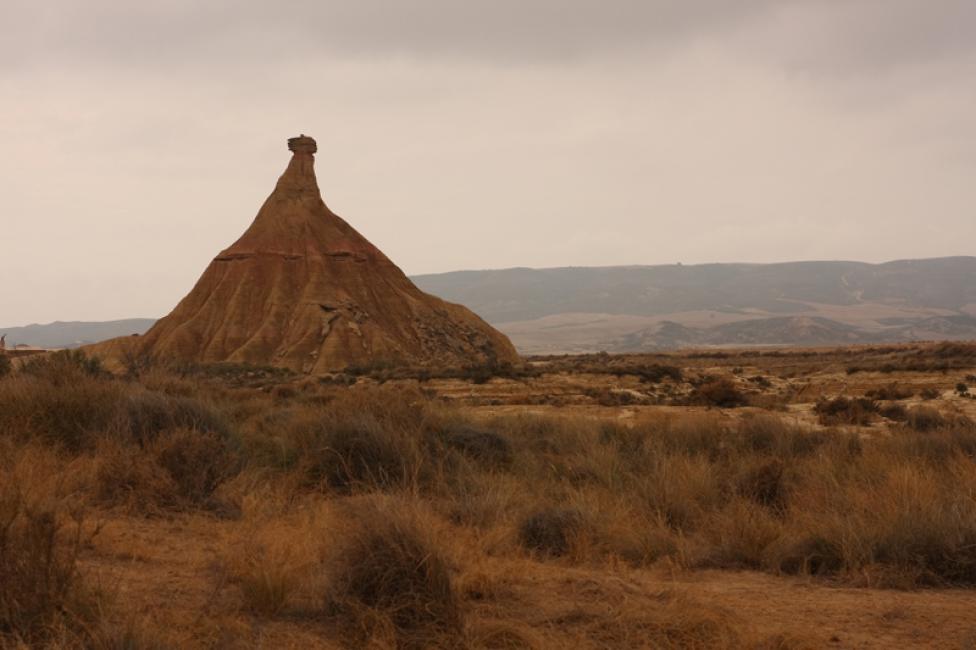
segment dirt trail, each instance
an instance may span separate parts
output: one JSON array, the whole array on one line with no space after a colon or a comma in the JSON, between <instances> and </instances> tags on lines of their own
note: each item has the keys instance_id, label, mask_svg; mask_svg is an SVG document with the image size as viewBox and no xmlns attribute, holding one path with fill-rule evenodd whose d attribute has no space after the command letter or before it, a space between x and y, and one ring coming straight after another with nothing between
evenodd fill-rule
<instances>
[{"instance_id":1,"label":"dirt trail","mask_svg":"<svg viewBox=\"0 0 976 650\"><path fill-rule=\"evenodd\" d=\"M976 648L976 590L935 590L901 591L833 586L822 581L782 577L750 572L695 571L674 578L674 587L707 602L718 604L740 612L744 618L769 631L787 630L834 648Z\"/></svg>"},{"instance_id":2,"label":"dirt trail","mask_svg":"<svg viewBox=\"0 0 976 650\"><path fill-rule=\"evenodd\" d=\"M642 647L636 616L678 597L724 611L764 637L784 634L825 648L976 648L976 590L938 590L898 591L836 586L822 581L733 571L596 570L517 559L486 559L479 568L496 584L496 594L487 601L472 598L468 604L473 624L501 623L530 631L546 647ZM223 542L233 523L199 515L182 515L169 519L147 519L106 516L104 525L82 562L83 570L116 594L125 607L171 632L180 647L336 648L335 629L308 616L284 615L271 623L240 612L237 588L224 580L218 567Z\"/></svg>"}]
</instances>

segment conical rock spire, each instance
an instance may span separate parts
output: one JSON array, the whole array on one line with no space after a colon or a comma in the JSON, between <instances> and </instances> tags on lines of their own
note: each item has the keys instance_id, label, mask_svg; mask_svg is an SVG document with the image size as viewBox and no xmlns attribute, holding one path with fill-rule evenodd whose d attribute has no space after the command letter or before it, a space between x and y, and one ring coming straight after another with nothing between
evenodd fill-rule
<instances>
[{"instance_id":1,"label":"conical rock spire","mask_svg":"<svg viewBox=\"0 0 976 650\"><path fill-rule=\"evenodd\" d=\"M151 357L204 363L229 361L278 366L313 373L378 362L450 366L517 361L518 356L508 339L467 309L421 292L386 256L326 206L321 197L314 172L315 140L303 135L288 141L293 157L249 229L234 243L215 257L191 292L139 341L140 352Z\"/></svg>"}]
</instances>

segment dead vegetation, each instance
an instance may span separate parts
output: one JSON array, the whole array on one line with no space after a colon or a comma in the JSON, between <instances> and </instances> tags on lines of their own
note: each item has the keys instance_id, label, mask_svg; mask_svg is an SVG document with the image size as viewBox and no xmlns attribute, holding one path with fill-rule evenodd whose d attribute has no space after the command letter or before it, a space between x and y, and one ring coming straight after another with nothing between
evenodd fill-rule
<instances>
[{"instance_id":1,"label":"dead vegetation","mask_svg":"<svg viewBox=\"0 0 976 650\"><path fill-rule=\"evenodd\" d=\"M623 595L614 618L546 601L546 592L527 594L519 571L570 578L578 570L603 576L598 597L617 598L616 572L739 570L827 578L857 587L976 587L976 425L951 403L912 400L918 392L888 381L860 394L810 397L811 420L757 410L753 391L778 390L784 379L764 368L764 382L751 381L749 371L718 374L708 369L646 372L664 384L695 380L682 398L698 406L641 412L625 421L520 412L476 412L439 398L416 383L339 384L271 377L261 386L211 375L150 370L137 379L111 377L79 355L56 355L0 380L0 646L113 647L107 639L132 638L125 647L153 647L154 630L103 593L82 566L98 553L96 520L103 514L151 522L194 514L227 527L215 544L220 571L210 580L221 614L287 626L298 623L347 647L550 647L570 640L584 647L670 647L805 647L801 638L760 634L723 610L668 594L642 595L640 612Z\"/></svg>"}]
</instances>

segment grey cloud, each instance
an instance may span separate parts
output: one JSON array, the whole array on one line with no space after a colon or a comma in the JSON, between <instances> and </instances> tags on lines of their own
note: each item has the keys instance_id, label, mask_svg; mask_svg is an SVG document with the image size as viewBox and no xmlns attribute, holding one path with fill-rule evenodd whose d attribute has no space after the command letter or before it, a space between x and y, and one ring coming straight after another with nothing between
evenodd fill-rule
<instances>
[{"instance_id":1,"label":"grey cloud","mask_svg":"<svg viewBox=\"0 0 976 650\"><path fill-rule=\"evenodd\" d=\"M711 38L726 39L777 64L836 73L875 70L950 56L971 55L976 49L976 4L970 0L664 0L329 0L292 0L276 2L161 0L122 2L115 0L56 0L50 3L8 0L0 10L0 66L91 61L127 66L231 66L322 55L331 59L399 56L508 63L569 60L634 49L654 49Z\"/></svg>"},{"instance_id":2,"label":"grey cloud","mask_svg":"<svg viewBox=\"0 0 976 650\"><path fill-rule=\"evenodd\" d=\"M241 0L0 0L0 176L8 219L0 218L0 237L44 238L43 250L17 246L0 256L0 278L33 273L30 284L0 287L1 324L60 318L103 318L163 313L179 299L205 263L248 223L286 159L283 139L301 129L320 138L319 171L327 202L411 273L482 267L717 261L767 261L812 258L878 259L972 253L976 94L972 79L976 3L971 0L746 0L678 1L602 0L355 0L252 2Z\"/></svg>"},{"instance_id":3,"label":"grey cloud","mask_svg":"<svg viewBox=\"0 0 976 650\"><path fill-rule=\"evenodd\" d=\"M858 74L866 71L877 74L903 66L924 65L952 58L970 60L976 53L976 4L970 0L938 0L922 2L915 0L814 0L806 2L783 2L731 38L741 49L751 50L764 59L790 68L839 75Z\"/></svg>"},{"instance_id":4,"label":"grey cloud","mask_svg":"<svg viewBox=\"0 0 976 650\"><path fill-rule=\"evenodd\" d=\"M283 57L322 52L337 56L382 56L457 57L503 61L543 59L547 60L588 55L597 52L670 41L744 19L774 5L776 0L651 1L647 0L498 0L486 1L428 0L391 0L256 2L221 0L204 3L174 0L124 3L99 0L80 2L62 0L46 7L16 0L5 11L7 53L33 59L69 55L130 62L193 60L202 56L252 59L268 56Z\"/></svg>"}]
</instances>

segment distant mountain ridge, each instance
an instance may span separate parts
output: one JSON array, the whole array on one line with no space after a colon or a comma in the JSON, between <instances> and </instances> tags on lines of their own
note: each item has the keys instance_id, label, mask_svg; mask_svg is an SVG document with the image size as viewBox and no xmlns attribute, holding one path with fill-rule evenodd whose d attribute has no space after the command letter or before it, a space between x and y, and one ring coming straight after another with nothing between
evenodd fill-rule
<instances>
[{"instance_id":1,"label":"distant mountain ridge","mask_svg":"<svg viewBox=\"0 0 976 650\"><path fill-rule=\"evenodd\" d=\"M80 321L64 322L58 321L47 324L34 324L18 327L0 328L0 335L6 335L7 346L12 347L19 344L48 348L72 348L120 336L144 333L155 323L155 319L136 318L101 322L86 322Z\"/></svg>"},{"instance_id":2,"label":"distant mountain ridge","mask_svg":"<svg viewBox=\"0 0 976 650\"><path fill-rule=\"evenodd\" d=\"M976 257L949 257L873 264L847 261L599 267L573 267L542 269L519 268L493 271L464 271L413 277L421 289L466 305L507 334L523 353L656 350L692 346L774 345L822 345L928 339L976 339Z\"/></svg>"},{"instance_id":3,"label":"distant mountain ridge","mask_svg":"<svg viewBox=\"0 0 976 650\"><path fill-rule=\"evenodd\" d=\"M769 264L723 264L554 268L544 269L519 268L420 275L411 278L422 291L465 305L507 334L522 354L605 351L644 351L704 346L825 345L941 339L976 339L976 256L894 261L880 264L840 261L816 261ZM45 347L68 347L146 331L155 322L151 318L96 323L58 323L3 329L9 345L23 343Z\"/></svg>"}]
</instances>

